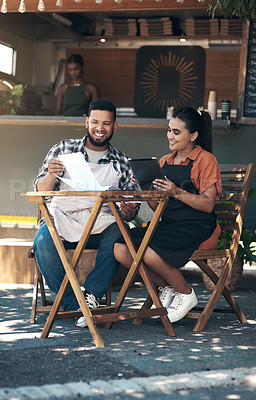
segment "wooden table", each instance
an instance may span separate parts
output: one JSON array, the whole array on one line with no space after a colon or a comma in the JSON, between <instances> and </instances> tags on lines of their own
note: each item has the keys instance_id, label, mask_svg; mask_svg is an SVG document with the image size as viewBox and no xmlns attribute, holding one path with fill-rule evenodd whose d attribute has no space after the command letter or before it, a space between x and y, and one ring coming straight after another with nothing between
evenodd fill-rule
<instances>
[{"instance_id":1,"label":"wooden table","mask_svg":"<svg viewBox=\"0 0 256 400\"><path fill-rule=\"evenodd\" d=\"M106 328L110 328L114 321L149 317L156 316L160 316L169 336L175 336L174 330L167 316L167 311L162 305L152 282L142 261L141 261L159 221L166 205L168 201L166 194L156 191L105 191L101 192L95 191L86 192L78 191L71 191L55 192L43 191L41 192L28 192L24 194L29 202L37 203L41 211L53 240L66 272L65 276L45 324L41 337L45 338L49 335L55 319L79 317L83 314L87 322L90 332L97 347L104 347L104 344L97 328L97 324L104 323ZM131 254L133 259L132 265L122 286L114 305L107 307L101 307L91 310L88 307L75 273L76 267L90 235L101 208L104 203L108 203ZM95 203L80 240L75 250L71 262L68 261L65 249L56 229L46 203L53 196L83 196L95 198ZM119 214L117 202L126 201L131 201L140 202L149 200L156 200L158 204L141 244L137 250L135 248L126 225ZM145 309L121 312L120 309L131 284L138 270L156 307L155 309ZM69 283L71 285L80 307L81 311L76 311L60 312L59 310Z\"/></svg>"}]
</instances>

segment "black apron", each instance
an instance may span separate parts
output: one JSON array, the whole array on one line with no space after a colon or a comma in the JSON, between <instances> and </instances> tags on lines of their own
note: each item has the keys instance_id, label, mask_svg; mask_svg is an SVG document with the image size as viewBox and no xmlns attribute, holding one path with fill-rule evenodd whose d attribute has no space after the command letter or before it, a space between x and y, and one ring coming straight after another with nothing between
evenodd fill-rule
<instances>
[{"instance_id":1,"label":"black apron","mask_svg":"<svg viewBox=\"0 0 256 400\"><path fill-rule=\"evenodd\" d=\"M199 211L187 205L174 197L170 197L162 217L148 246L153 249L159 256L176 268L182 267L188 260L193 253L203 242L211 237L216 227L216 216L214 211L210 213ZM190 193L199 194L191 179L191 170L194 162L191 159L188 165L169 165L165 163L162 168L163 174L177 186ZM136 246L139 246L147 228L133 228L130 232Z\"/></svg>"}]
</instances>

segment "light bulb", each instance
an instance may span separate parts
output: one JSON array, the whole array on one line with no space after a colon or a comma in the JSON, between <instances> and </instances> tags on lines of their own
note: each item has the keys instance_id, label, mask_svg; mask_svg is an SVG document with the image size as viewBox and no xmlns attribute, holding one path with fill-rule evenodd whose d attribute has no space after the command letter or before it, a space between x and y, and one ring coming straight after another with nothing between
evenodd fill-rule
<instances>
[{"instance_id":1,"label":"light bulb","mask_svg":"<svg viewBox=\"0 0 256 400\"><path fill-rule=\"evenodd\" d=\"M95 0L95 2L97 5L101 5L103 2L103 0Z\"/></svg>"},{"instance_id":2,"label":"light bulb","mask_svg":"<svg viewBox=\"0 0 256 400\"><path fill-rule=\"evenodd\" d=\"M24 0L21 0L20 3L18 10L20 13L24 13L26 10L25 4Z\"/></svg>"},{"instance_id":3,"label":"light bulb","mask_svg":"<svg viewBox=\"0 0 256 400\"><path fill-rule=\"evenodd\" d=\"M184 2L184 0L176 0L176 3L179 4L183 4Z\"/></svg>"},{"instance_id":4,"label":"light bulb","mask_svg":"<svg viewBox=\"0 0 256 400\"><path fill-rule=\"evenodd\" d=\"M56 7L62 7L63 5L63 1L61 0L57 0L56 3Z\"/></svg>"},{"instance_id":5,"label":"light bulb","mask_svg":"<svg viewBox=\"0 0 256 400\"><path fill-rule=\"evenodd\" d=\"M7 0L3 0L3 2L1 8L1 12L3 13L7 13Z\"/></svg>"},{"instance_id":6,"label":"light bulb","mask_svg":"<svg viewBox=\"0 0 256 400\"><path fill-rule=\"evenodd\" d=\"M45 6L43 0L39 0L38 7L36 8L40 11L44 11L45 10Z\"/></svg>"}]
</instances>

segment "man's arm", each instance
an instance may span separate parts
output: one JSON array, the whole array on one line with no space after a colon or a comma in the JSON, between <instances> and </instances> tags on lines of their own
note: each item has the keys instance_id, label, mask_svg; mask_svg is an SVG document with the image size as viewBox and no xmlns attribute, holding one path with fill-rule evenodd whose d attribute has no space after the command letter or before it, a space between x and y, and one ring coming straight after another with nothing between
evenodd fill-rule
<instances>
[{"instance_id":1,"label":"man's arm","mask_svg":"<svg viewBox=\"0 0 256 400\"><path fill-rule=\"evenodd\" d=\"M57 177L58 176L65 170L64 166L62 161L56 159L49 161L48 168L48 172L42 177L38 180L36 187L38 191L53 191L54 189Z\"/></svg>"},{"instance_id":2,"label":"man's arm","mask_svg":"<svg viewBox=\"0 0 256 400\"><path fill-rule=\"evenodd\" d=\"M127 202L122 202L120 205L121 213L124 220L128 222L134 219L138 213L140 206L140 204ZM124 170L123 174L125 177L126 181L122 188L122 190L127 190L134 191L138 190L138 189L137 185L135 180L134 182L132 170L129 163L127 159L125 157L125 161L126 167Z\"/></svg>"}]
</instances>

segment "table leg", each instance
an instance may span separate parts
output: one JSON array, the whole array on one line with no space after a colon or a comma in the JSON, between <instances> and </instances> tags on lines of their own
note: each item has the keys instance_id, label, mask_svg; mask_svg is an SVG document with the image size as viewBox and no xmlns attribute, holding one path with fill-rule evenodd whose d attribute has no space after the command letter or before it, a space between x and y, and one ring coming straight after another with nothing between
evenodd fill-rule
<instances>
[{"instance_id":1,"label":"table leg","mask_svg":"<svg viewBox=\"0 0 256 400\"><path fill-rule=\"evenodd\" d=\"M114 215L130 252L133 258L133 262L129 270L126 278L119 293L115 303L115 308L113 312L118 312L122 304L132 282L139 268L141 276L156 307L162 307L161 303L154 286L150 278L143 262L141 261L147 248L149 242L155 230L167 203L168 199L162 199L159 203L147 230L142 241L137 253L128 230L125 225L120 216L116 205L112 202L109 202L110 207ZM168 315L162 315L161 318L164 325L167 331L168 335L175 336L175 332L167 316ZM106 328L110 328L112 326L112 322L106 323Z\"/></svg>"},{"instance_id":2,"label":"table leg","mask_svg":"<svg viewBox=\"0 0 256 400\"><path fill-rule=\"evenodd\" d=\"M74 270L78 262L82 252L85 246L93 226L96 220L104 200L98 196L90 216L85 230L80 240L72 258L71 263L68 262L65 249L50 215L46 205L44 204L38 204L44 217L53 240L66 272L65 276L45 324L41 337L47 337L51 329L66 291L68 284L70 283L77 299L84 316L86 319L90 332L97 347L104 347L104 344L94 321L90 310L86 302L75 274Z\"/></svg>"}]
</instances>

